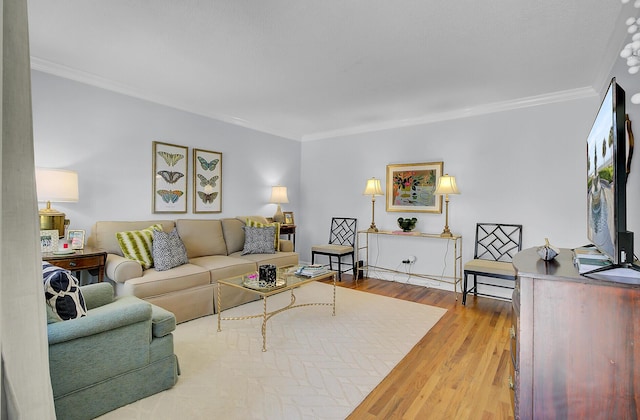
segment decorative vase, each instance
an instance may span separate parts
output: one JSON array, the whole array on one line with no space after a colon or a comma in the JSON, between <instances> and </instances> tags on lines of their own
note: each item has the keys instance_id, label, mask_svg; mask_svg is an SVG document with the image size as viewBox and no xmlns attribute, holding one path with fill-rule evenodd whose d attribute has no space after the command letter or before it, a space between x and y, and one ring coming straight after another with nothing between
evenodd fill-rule
<instances>
[{"instance_id":1,"label":"decorative vase","mask_svg":"<svg viewBox=\"0 0 640 420\"><path fill-rule=\"evenodd\" d=\"M559 254L560 250L554 246L550 245L548 238L545 238L545 245L537 248L537 252L541 259L548 261L552 260Z\"/></svg>"},{"instance_id":2,"label":"decorative vase","mask_svg":"<svg viewBox=\"0 0 640 420\"><path fill-rule=\"evenodd\" d=\"M259 282L265 282L267 286L276 286L276 266L271 264L266 264L268 265L263 265L259 266Z\"/></svg>"},{"instance_id":3,"label":"decorative vase","mask_svg":"<svg viewBox=\"0 0 640 420\"><path fill-rule=\"evenodd\" d=\"M417 218L403 218L401 217L397 219L398 226L405 232L408 232L412 231L415 227L417 222Z\"/></svg>"}]
</instances>

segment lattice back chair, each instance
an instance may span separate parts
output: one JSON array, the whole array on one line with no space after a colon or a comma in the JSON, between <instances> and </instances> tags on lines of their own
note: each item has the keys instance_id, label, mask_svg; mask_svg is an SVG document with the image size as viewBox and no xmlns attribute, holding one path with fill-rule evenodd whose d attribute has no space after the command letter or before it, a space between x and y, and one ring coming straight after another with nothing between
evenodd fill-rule
<instances>
[{"instance_id":1,"label":"lattice back chair","mask_svg":"<svg viewBox=\"0 0 640 420\"><path fill-rule=\"evenodd\" d=\"M341 273L352 270L354 277L356 273L355 258L355 245L357 230L357 219L353 218L341 218L333 217L331 223L331 227L330 232L329 243L325 245L317 245L312 247L312 264L315 264L315 255L325 255L329 257L329 265L331 270L333 270L333 259L336 258L338 265L338 278L341 282ZM342 261L343 257L351 257L349 268L342 270Z\"/></svg>"},{"instance_id":2,"label":"lattice back chair","mask_svg":"<svg viewBox=\"0 0 640 420\"><path fill-rule=\"evenodd\" d=\"M516 281L517 272L511 263L514 255L522 250L522 225L514 224L477 223L476 230L474 259L464 265L463 297L462 302L465 306L467 294L473 292L475 296L481 295L500 298L499 296L478 292L478 284L510 289L514 287L497 284L477 282L477 276L489 277ZM468 290L468 275L473 275L473 286Z\"/></svg>"}]
</instances>

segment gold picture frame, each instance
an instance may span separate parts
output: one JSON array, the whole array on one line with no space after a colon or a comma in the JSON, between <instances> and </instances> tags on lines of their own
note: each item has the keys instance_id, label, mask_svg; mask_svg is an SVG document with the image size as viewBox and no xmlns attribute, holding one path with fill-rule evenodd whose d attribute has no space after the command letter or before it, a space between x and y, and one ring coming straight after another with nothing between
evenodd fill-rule
<instances>
[{"instance_id":1,"label":"gold picture frame","mask_svg":"<svg viewBox=\"0 0 640 420\"><path fill-rule=\"evenodd\" d=\"M283 212L284 217L284 221L283 224L286 225L293 225L295 224L294 217L294 213L292 212Z\"/></svg>"},{"instance_id":2,"label":"gold picture frame","mask_svg":"<svg viewBox=\"0 0 640 420\"><path fill-rule=\"evenodd\" d=\"M188 147L155 141L152 143L152 181L152 193L153 197L152 202L152 213L187 213L187 178L186 176L188 168Z\"/></svg>"},{"instance_id":3,"label":"gold picture frame","mask_svg":"<svg viewBox=\"0 0 640 420\"><path fill-rule=\"evenodd\" d=\"M387 165L386 178L386 211L391 212L411 212L442 213L442 196L434 194L438 180L443 172L443 162L428 162L426 163L392 164Z\"/></svg>"},{"instance_id":4,"label":"gold picture frame","mask_svg":"<svg viewBox=\"0 0 640 420\"><path fill-rule=\"evenodd\" d=\"M67 240L71 245L71 249L78 250L84 248L85 238L85 230L68 230L67 236Z\"/></svg>"},{"instance_id":5,"label":"gold picture frame","mask_svg":"<svg viewBox=\"0 0 640 420\"><path fill-rule=\"evenodd\" d=\"M56 230L41 230L40 232L41 252L45 253L46 252L53 252L58 250L59 232L56 228Z\"/></svg>"},{"instance_id":6,"label":"gold picture frame","mask_svg":"<svg viewBox=\"0 0 640 420\"><path fill-rule=\"evenodd\" d=\"M222 153L218 152L194 148L193 153L193 213L218 213L222 212Z\"/></svg>"}]
</instances>

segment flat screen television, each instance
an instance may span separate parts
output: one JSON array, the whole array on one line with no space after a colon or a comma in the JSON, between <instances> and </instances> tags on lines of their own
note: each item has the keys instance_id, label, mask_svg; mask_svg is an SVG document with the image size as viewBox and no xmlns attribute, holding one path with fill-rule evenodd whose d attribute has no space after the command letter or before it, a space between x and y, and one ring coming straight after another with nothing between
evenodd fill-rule
<instances>
[{"instance_id":1,"label":"flat screen television","mask_svg":"<svg viewBox=\"0 0 640 420\"><path fill-rule=\"evenodd\" d=\"M626 186L627 176L625 115L625 92L613 78L603 99L587 140L587 208L588 238L598 250L609 257L614 265L610 268L621 267L631 267L633 262L633 233L627 231L626 196Z\"/></svg>"}]
</instances>

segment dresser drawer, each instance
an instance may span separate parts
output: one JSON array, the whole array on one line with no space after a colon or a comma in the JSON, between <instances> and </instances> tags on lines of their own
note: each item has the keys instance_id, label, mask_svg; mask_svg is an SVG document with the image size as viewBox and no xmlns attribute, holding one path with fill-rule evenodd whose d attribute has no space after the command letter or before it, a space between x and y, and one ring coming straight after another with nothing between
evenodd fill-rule
<instances>
[{"instance_id":1,"label":"dresser drawer","mask_svg":"<svg viewBox=\"0 0 640 420\"><path fill-rule=\"evenodd\" d=\"M104 264L104 256L95 256L81 257L75 256L67 259L50 259L50 263L59 267L67 269L71 271L89 269L94 268L98 268Z\"/></svg>"}]
</instances>

